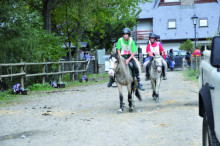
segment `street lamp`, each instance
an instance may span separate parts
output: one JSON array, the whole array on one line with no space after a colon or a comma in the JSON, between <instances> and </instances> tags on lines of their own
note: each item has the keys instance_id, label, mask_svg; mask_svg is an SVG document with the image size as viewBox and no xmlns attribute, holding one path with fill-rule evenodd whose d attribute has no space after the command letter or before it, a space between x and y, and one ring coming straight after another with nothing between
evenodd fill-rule
<instances>
[{"instance_id":1,"label":"street lamp","mask_svg":"<svg viewBox=\"0 0 220 146\"><path fill-rule=\"evenodd\" d=\"M193 23L195 31L195 49L196 47L196 26L198 17L194 14L194 16L190 18L193 20Z\"/></svg>"}]
</instances>

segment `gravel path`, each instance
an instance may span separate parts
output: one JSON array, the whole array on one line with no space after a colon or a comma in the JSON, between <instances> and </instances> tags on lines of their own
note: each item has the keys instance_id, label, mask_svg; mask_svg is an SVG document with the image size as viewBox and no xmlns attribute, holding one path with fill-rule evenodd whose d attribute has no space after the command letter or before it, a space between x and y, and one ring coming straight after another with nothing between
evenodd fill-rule
<instances>
[{"instance_id":1,"label":"gravel path","mask_svg":"<svg viewBox=\"0 0 220 146\"><path fill-rule=\"evenodd\" d=\"M162 82L160 90L160 103L155 103L151 98L152 93L151 86L149 81L144 81L144 73L141 77L144 86L146 90L141 92L143 102L135 101L135 111L132 113L128 112L128 106L126 88L124 88L124 100L126 104L126 110L121 114L116 114L119 107L119 94L116 87L106 88L107 83L70 88L63 92L47 93L43 93L35 95L22 96L18 103L0 109L0 146L7 146L22 145L41 146L46 145L57 146L77 145L75 146L88 145L100 146L105 145L126 145L155 146L153 145L178 146L201 145L202 118L198 117L198 87L196 83L185 79L180 72L168 72L168 80Z\"/></svg>"}]
</instances>

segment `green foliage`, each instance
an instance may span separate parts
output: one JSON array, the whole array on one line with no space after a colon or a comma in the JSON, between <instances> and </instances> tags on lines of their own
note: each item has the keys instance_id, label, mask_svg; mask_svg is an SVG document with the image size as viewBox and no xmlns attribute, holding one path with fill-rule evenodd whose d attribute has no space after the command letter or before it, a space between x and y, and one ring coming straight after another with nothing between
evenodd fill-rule
<instances>
[{"instance_id":1,"label":"green foliage","mask_svg":"<svg viewBox=\"0 0 220 146\"><path fill-rule=\"evenodd\" d=\"M15 95L13 94L13 90L11 89L7 91L0 92L0 106L4 105L11 102L12 101L18 98L19 95Z\"/></svg>"},{"instance_id":2,"label":"green foliage","mask_svg":"<svg viewBox=\"0 0 220 146\"><path fill-rule=\"evenodd\" d=\"M96 14L98 14L93 17L96 21L95 28L90 33L91 37L91 41L90 43L93 48L98 48L96 49L105 48L111 51L112 47L112 44L117 41L118 38L122 37L122 30L124 27L128 27L132 29L132 27L138 23L137 21L139 13L141 12L140 8L138 7L139 3L143 3L148 1L146 0L139 0L133 1L135 0L126 1L128 0L123 0L119 1L104 1L107 3L101 3L97 5Z\"/></svg>"},{"instance_id":3,"label":"green foliage","mask_svg":"<svg viewBox=\"0 0 220 146\"><path fill-rule=\"evenodd\" d=\"M190 39L187 39L187 41L181 44L180 48L178 49L183 50L184 50L188 51L193 52L193 45Z\"/></svg>"},{"instance_id":4,"label":"green foliage","mask_svg":"<svg viewBox=\"0 0 220 146\"><path fill-rule=\"evenodd\" d=\"M192 80L196 82L198 82L199 72L198 70L196 71L189 69L187 69L187 70L183 72L184 76L190 80Z\"/></svg>"},{"instance_id":5,"label":"green foliage","mask_svg":"<svg viewBox=\"0 0 220 146\"><path fill-rule=\"evenodd\" d=\"M53 88L49 85L51 84L47 83L43 84L45 85L41 84L37 83L39 84L33 84L33 85L28 87L29 90L32 91L43 91L52 90Z\"/></svg>"},{"instance_id":6,"label":"green foliage","mask_svg":"<svg viewBox=\"0 0 220 146\"><path fill-rule=\"evenodd\" d=\"M1 14L0 17L0 25L1 23L0 31L0 55L1 53L0 62L18 62L22 59L29 62L34 61L39 61L43 56L48 60L56 60L63 56L65 52L61 47L61 39L53 34L48 34L43 30L43 26L42 19L37 11L32 11L26 6L24 2L20 1L18 2L11 0L11 1L3 3L0 9Z\"/></svg>"}]
</instances>

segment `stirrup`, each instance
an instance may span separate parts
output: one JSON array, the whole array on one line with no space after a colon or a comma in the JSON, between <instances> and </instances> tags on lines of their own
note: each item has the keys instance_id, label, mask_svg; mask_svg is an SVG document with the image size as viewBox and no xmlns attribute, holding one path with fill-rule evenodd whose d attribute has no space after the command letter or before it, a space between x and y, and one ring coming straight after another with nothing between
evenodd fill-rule
<instances>
[{"instance_id":1,"label":"stirrup","mask_svg":"<svg viewBox=\"0 0 220 146\"><path fill-rule=\"evenodd\" d=\"M165 76L163 76L163 80L167 80L167 77Z\"/></svg>"},{"instance_id":2,"label":"stirrup","mask_svg":"<svg viewBox=\"0 0 220 146\"><path fill-rule=\"evenodd\" d=\"M145 90L142 85L143 84L139 84L138 87L140 90Z\"/></svg>"}]
</instances>

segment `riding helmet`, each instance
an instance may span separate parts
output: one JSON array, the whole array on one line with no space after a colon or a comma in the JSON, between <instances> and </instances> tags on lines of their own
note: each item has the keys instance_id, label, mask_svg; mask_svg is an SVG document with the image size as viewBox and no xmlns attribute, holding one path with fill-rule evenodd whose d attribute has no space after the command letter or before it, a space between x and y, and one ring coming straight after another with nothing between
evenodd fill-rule
<instances>
[{"instance_id":1,"label":"riding helmet","mask_svg":"<svg viewBox=\"0 0 220 146\"><path fill-rule=\"evenodd\" d=\"M124 28L122 31L123 34L128 34L130 37L131 32L129 28Z\"/></svg>"},{"instance_id":2,"label":"riding helmet","mask_svg":"<svg viewBox=\"0 0 220 146\"><path fill-rule=\"evenodd\" d=\"M150 33L149 38L155 38L156 40L156 33L155 35L152 31L152 33Z\"/></svg>"},{"instance_id":3,"label":"riding helmet","mask_svg":"<svg viewBox=\"0 0 220 146\"><path fill-rule=\"evenodd\" d=\"M156 39L160 39L160 35L156 35Z\"/></svg>"}]
</instances>

